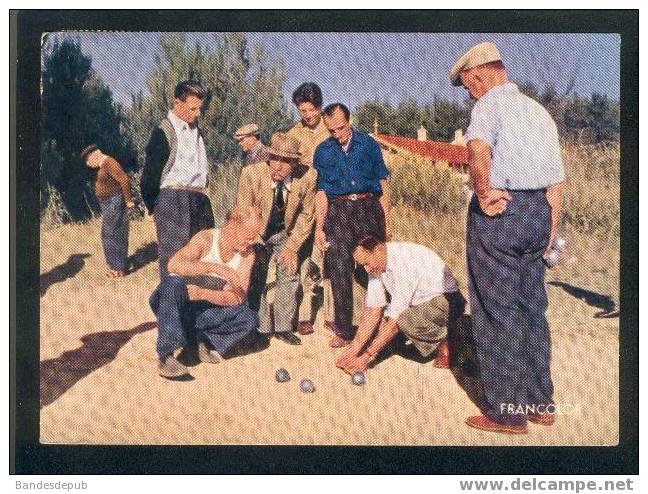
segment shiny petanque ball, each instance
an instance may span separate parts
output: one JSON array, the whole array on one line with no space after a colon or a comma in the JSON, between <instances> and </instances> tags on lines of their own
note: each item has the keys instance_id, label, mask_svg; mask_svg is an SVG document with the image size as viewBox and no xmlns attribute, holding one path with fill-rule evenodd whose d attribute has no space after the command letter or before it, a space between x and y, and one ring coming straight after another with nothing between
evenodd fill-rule
<instances>
[{"instance_id":1,"label":"shiny petanque ball","mask_svg":"<svg viewBox=\"0 0 648 494\"><path fill-rule=\"evenodd\" d=\"M557 265L560 261L560 254L559 252L555 250L551 250L549 254L546 258L543 259L545 264L549 267L552 267Z\"/></svg>"},{"instance_id":2,"label":"shiny petanque ball","mask_svg":"<svg viewBox=\"0 0 648 494\"><path fill-rule=\"evenodd\" d=\"M564 238L560 237L556 237L553 243L553 249L559 252L563 252L566 248L566 241Z\"/></svg>"},{"instance_id":3,"label":"shiny petanque ball","mask_svg":"<svg viewBox=\"0 0 648 494\"><path fill-rule=\"evenodd\" d=\"M290 380L290 376L289 372L285 369L281 368L276 371L275 377L277 382L284 383L282 382L287 382Z\"/></svg>"},{"instance_id":4,"label":"shiny petanque ball","mask_svg":"<svg viewBox=\"0 0 648 494\"><path fill-rule=\"evenodd\" d=\"M300 388L302 392L307 393L311 393L315 391L315 387L312 381L308 379L303 379L300 383Z\"/></svg>"},{"instance_id":5,"label":"shiny petanque ball","mask_svg":"<svg viewBox=\"0 0 648 494\"><path fill-rule=\"evenodd\" d=\"M352 383L355 385L360 386L365 384L366 382L366 377L364 373L360 372L357 372L352 375Z\"/></svg>"}]
</instances>

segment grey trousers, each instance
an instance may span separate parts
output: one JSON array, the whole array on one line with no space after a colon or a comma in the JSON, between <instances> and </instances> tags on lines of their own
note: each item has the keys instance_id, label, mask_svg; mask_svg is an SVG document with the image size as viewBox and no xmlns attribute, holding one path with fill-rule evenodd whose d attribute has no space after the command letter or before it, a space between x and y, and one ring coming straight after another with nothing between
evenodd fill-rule
<instances>
[{"instance_id":1,"label":"grey trousers","mask_svg":"<svg viewBox=\"0 0 648 494\"><path fill-rule=\"evenodd\" d=\"M452 329L458 319L464 312L466 301L460 291L438 295L429 301L416 306L412 306L400 314L397 319L398 328L413 344L422 356L426 357L433 353L441 342L448 337L448 328Z\"/></svg>"},{"instance_id":2,"label":"grey trousers","mask_svg":"<svg viewBox=\"0 0 648 494\"><path fill-rule=\"evenodd\" d=\"M277 262L277 257L280 253L285 243L287 236L285 230L270 237L266 242L267 256L269 260L268 275L262 294L259 312L259 332L267 334L274 332L287 332L293 330L293 322L297 309L297 298L300 281L299 276L299 270L292 274L287 273Z\"/></svg>"},{"instance_id":3,"label":"grey trousers","mask_svg":"<svg viewBox=\"0 0 648 494\"><path fill-rule=\"evenodd\" d=\"M128 242L129 224L123 195L121 193L105 199L98 199L102 214L101 238L106 261L111 270L118 271L126 273L127 269L128 251Z\"/></svg>"}]
</instances>

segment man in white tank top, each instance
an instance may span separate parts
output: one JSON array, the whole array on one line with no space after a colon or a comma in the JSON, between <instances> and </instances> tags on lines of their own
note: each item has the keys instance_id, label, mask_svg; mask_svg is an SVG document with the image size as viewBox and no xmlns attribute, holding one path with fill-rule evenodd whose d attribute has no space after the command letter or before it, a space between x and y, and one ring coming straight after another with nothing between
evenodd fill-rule
<instances>
[{"instance_id":1,"label":"man in white tank top","mask_svg":"<svg viewBox=\"0 0 648 494\"><path fill-rule=\"evenodd\" d=\"M197 340L198 345L198 356L201 362L216 363L238 342L258 328L258 315L247 304L247 294L251 271L255 256L252 245L262 230L261 213L256 207L235 207L227 214L225 227L200 231L169 260L170 275L163 280L150 298L150 305L157 318L158 324L157 352L159 361L159 373L162 377L178 380L192 379L187 368L175 358L174 353Z\"/></svg>"}]
</instances>

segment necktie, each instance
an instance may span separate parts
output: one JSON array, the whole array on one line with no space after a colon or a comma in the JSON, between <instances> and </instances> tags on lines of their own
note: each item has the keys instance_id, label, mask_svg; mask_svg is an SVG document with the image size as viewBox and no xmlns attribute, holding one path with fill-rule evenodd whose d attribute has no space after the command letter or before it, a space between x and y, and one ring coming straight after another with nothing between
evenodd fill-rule
<instances>
[{"instance_id":1,"label":"necktie","mask_svg":"<svg viewBox=\"0 0 648 494\"><path fill-rule=\"evenodd\" d=\"M274 204L276 209L280 211L284 209L285 205L283 190L284 184L282 180L276 183L275 191Z\"/></svg>"}]
</instances>

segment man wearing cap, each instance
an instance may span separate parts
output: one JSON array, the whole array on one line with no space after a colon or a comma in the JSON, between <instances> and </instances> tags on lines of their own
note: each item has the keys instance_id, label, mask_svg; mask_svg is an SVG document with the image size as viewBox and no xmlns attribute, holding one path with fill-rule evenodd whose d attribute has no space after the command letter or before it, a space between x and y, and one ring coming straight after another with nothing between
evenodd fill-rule
<instances>
[{"instance_id":1,"label":"man wearing cap","mask_svg":"<svg viewBox=\"0 0 648 494\"><path fill-rule=\"evenodd\" d=\"M305 82L295 89L292 95L292 100L300 115L300 120L287 132L300 142L301 163L308 166L312 166L314 153L317 146L329 137L329 132L324 124L321 111L323 100L321 88L315 82ZM333 318L332 311L332 297L329 279L323 277L323 257L319 249L313 251L310 258L305 262L313 269L302 269L301 280L304 295L299 310L299 322L296 330L301 334L305 335L313 332L313 321L315 317L312 300L318 287L321 283L323 294L322 307L325 323L330 326Z\"/></svg>"},{"instance_id":2,"label":"man wearing cap","mask_svg":"<svg viewBox=\"0 0 648 494\"><path fill-rule=\"evenodd\" d=\"M262 237L267 250L267 265L261 269L274 272L274 302L269 299L270 284L263 291L259 312L260 320L259 332L269 336L274 332L275 337L291 345L298 345L302 342L292 331L297 308L297 298L299 286L299 267L306 254L305 247L312 234L314 221L316 171L300 163L299 141L286 134L275 133L267 150L269 157L267 162L256 163L243 168L240 179L237 200L238 206L254 206L260 208L265 227Z\"/></svg>"},{"instance_id":3,"label":"man wearing cap","mask_svg":"<svg viewBox=\"0 0 648 494\"><path fill-rule=\"evenodd\" d=\"M266 162L268 157L266 148L261 141L258 126L255 124L248 124L237 129L234 136L238 143L244 153L244 159L243 166L245 166L260 162Z\"/></svg>"},{"instance_id":4,"label":"man wearing cap","mask_svg":"<svg viewBox=\"0 0 648 494\"><path fill-rule=\"evenodd\" d=\"M141 194L149 212L154 215L158 241L160 275L162 279L168 275L168 262L172 255L185 245L197 231L214 227L214 218L207 190L209 165L203 139L197 125L206 93L198 81L187 80L180 83L175 88L172 109L153 132L146 148L146 158L141 180Z\"/></svg>"},{"instance_id":5,"label":"man wearing cap","mask_svg":"<svg viewBox=\"0 0 648 494\"><path fill-rule=\"evenodd\" d=\"M349 109L341 103L334 103L324 108L323 117L331 137L317 147L314 157L314 166L317 171L317 188L315 241L318 248L326 253L325 266L331 281L334 305L334 328L335 336L329 343L333 348L345 346L353 339L353 290L354 268L353 250L361 238L370 235L384 242L387 237L386 226L389 222L389 197L388 174L379 145L372 137L351 127Z\"/></svg>"},{"instance_id":6,"label":"man wearing cap","mask_svg":"<svg viewBox=\"0 0 648 494\"><path fill-rule=\"evenodd\" d=\"M545 412L553 407L553 386L550 374L550 335L545 313L547 309L543 257L547 256L556 234L561 209L564 174L556 125L546 110L538 103L520 92L517 86L509 81L499 52L493 43L483 43L473 47L459 59L450 72L452 85L464 87L476 101L467 133L470 172L474 193L469 209L467 227L467 259L472 325L486 401L481 415L467 418L466 424L483 430L507 433L527 433L527 422L551 426L555 417Z\"/></svg>"}]
</instances>

